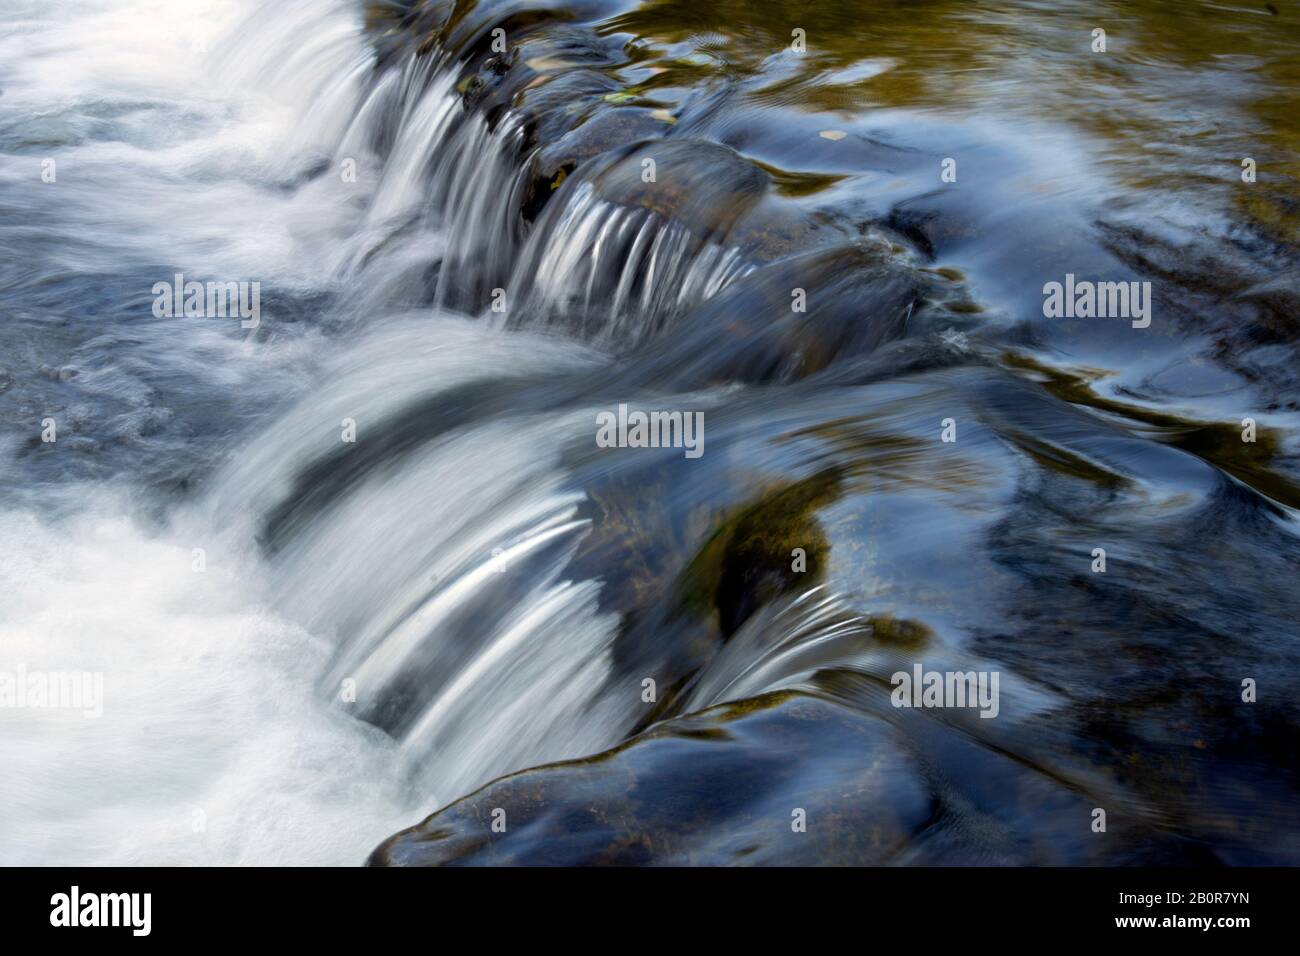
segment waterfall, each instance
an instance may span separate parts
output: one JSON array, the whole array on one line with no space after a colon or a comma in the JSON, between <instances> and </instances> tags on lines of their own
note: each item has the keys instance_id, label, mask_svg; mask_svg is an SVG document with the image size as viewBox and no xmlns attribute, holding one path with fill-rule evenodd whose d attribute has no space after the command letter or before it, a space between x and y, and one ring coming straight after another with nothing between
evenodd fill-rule
<instances>
[{"instance_id":1,"label":"waterfall","mask_svg":"<svg viewBox=\"0 0 1300 956\"><path fill-rule=\"evenodd\" d=\"M652 6L328 0L0 0L0 674L102 676L95 708L4 711L8 770L1 783L0 860L15 863L359 863L387 836L516 772L599 755L603 774L665 726L708 741L731 739L701 711L789 690L851 713L843 738L889 752L880 792L921 811L912 860L1018 859L1016 846L1066 847L1052 862L1095 862L1086 831L1065 841L1077 800L1110 807L1162 853L1167 834L1234 859L1265 860L1288 819L1282 711L1234 710L1243 675L1276 700L1293 699L1296 534L1289 325L1293 264L1265 221L1203 228L1199 210L1114 164L1124 145L1067 129L1048 77L1001 70L1003 33L939 34L932 49L990 42L962 98L929 89L909 55L912 23L967 19L843 5L812 26L836 43L831 59L785 53L789 26L771 11L736 34ZM1150 324L1044 317L1040 289L1058 274L1151 283ZM997 720L890 708L890 675L915 671L1000 674ZM1185 788L1241 756L1257 773L1237 791ZM1281 218L1293 205L1263 173L1252 198ZM1036 43L1051 51L1060 29L1026 4ZM213 295L234 289L257 316L212 309ZM855 745L808 759L860 771ZM1247 797L1266 808L1249 833L1231 823ZM1190 116L1167 89L1132 103ZM849 55L860 18L871 19L871 51ZM719 774L786 719L778 711ZM1167 727L1199 743L1170 759ZM1238 150L1215 138L1197 171ZM1107 59L1122 92L1129 62ZM763 797L783 814L792 790ZM1129 755L1154 775L1132 780Z\"/></svg>"}]
</instances>

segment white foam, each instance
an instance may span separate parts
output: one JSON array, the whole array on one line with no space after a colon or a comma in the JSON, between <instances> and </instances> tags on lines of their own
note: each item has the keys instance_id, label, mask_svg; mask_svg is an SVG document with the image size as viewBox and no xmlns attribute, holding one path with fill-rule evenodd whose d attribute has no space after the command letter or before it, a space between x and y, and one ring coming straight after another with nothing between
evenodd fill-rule
<instances>
[{"instance_id":1,"label":"white foam","mask_svg":"<svg viewBox=\"0 0 1300 956\"><path fill-rule=\"evenodd\" d=\"M326 665L331 647L265 608L259 582L263 576L257 555L234 544L209 542L205 572L193 571L192 541L144 533L125 517L122 499L100 498L77 519L55 524L26 513L0 513L0 578L7 582L0 608L0 671L93 671L103 674L102 717L67 709L0 709L6 760L0 783L0 860L7 864L356 864L383 838L432 809L430 795L406 793L400 758L390 740L316 695L313 679Z\"/></svg>"}]
</instances>

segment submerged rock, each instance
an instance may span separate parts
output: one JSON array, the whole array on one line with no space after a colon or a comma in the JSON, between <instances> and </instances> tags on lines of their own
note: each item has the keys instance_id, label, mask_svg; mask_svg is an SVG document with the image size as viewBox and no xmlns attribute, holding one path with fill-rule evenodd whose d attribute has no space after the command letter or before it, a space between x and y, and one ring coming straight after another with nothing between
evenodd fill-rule
<instances>
[{"instance_id":1,"label":"submerged rock","mask_svg":"<svg viewBox=\"0 0 1300 956\"><path fill-rule=\"evenodd\" d=\"M931 817L930 801L911 758L883 725L838 705L799 695L773 695L724 706L659 726L626 745L595 757L548 766L506 777L386 841L370 856L371 865L560 865L832 863L886 863Z\"/></svg>"},{"instance_id":2,"label":"submerged rock","mask_svg":"<svg viewBox=\"0 0 1300 956\"><path fill-rule=\"evenodd\" d=\"M524 207L525 218L532 219L549 198L581 164L611 150L623 147L629 143L661 137L667 130L666 124L654 117L652 109L628 106L615 109L605 109L555 142L544 145L533 157L529 188Z\"/></svg>"},{"instance_id":3,"label":"submerged rock","mask_svg":"<svg viewBox=\"0 0 1300 956\"><path fill-rule=\"evenodd\" d=\"M706 140L676 139L638 145L591 179L598 198L625 206L640 206L663 218L679 222L701 237L725 236L736 222L768 189L770 176L729 148Z\"/></svg>"},{"instance_id":4,"label":"submerged rock","mask_svg":"<svg viewBox=\"0 0 1300 956\"><path fill-rule=\"evenodd\" d=\"M781 594L803 588L822 577L829 543L815 517L816 511L835 499L841 478L835 471L827 471L768 495L723 524L683 573L681 583L686 604L702 614L715 615L723 636L730 636L756 609Z\"/></svg>"},{"instance_id":5,"label":"submerged rock","mask_svg":"<svg viewBox=\"0 0 1300 956\"><path fill-rule=\"evenodd\" d=\"M931 864L978 861L995 864L1095 864L1139 858L1188 861L1188 853L1139 821L1126 819L1116 803L1107 838L1097 838L1087 823L1098 798L983 746L917 712L907 712L905 728L894 710L884 716L804 693L773 693L664 722L608 753L520 772L498 780L384 842L368 858L372 866L507 865L834 865ZM937 769L938 759L964 772L956 776Z\"/></svg>"},{"instance_id":6,"label":"submerged rock","mask_svg":"<svg viewBox=\"0 0 1300 956\"><path fill-rule=\"evenodd\" d=\"M863 240L787 258L745 275L713 298L697 306L681 319L671 339L642 359L643 374L647 381L670 382L679 387L696 387L724 382L785 383L801 380L838 364L867 356L886 343L904 336L910 327L953 321L941 302L949 294L948 283L907 263L882 241Z\"/></svg>"}]
</instances>

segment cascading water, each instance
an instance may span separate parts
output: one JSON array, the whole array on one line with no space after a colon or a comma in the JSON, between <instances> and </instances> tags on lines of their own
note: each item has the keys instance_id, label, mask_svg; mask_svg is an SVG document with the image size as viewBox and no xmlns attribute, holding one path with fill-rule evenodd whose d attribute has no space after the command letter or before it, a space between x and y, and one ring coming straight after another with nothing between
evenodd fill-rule
<instances>
[{"instance_id":1,"label":"cascading water","mask_svg":"<svg viewBox=\"0 0 1300 956\"><path fill-rule=\"evenodd\" d=\"M519 17L508 4L146 1L51 6L16 2L0 39L1 393L15 425L1 440L0 665L103 672L102 717L52 710L17 712L3 724L12 769L0 783L4 862L355 863L398 830L516 770L608 752L558 813L619 796L645 753L667 805L692 766L655 765L654 747L682 738L756 747L739 721L764 695L792 689L853 713L864 747L772 745L716 760L719 774L797 750L807 771L735 806L835 791L844 767L877 767L880 800L904 808L880 861L1094 861L1109 852L1071 834L1076 803L1105 799L1132 836L1124 860L1293 859L1284 714L1214 736L1191 757L1159 731L1209 720L1185 689L1249 674L1294 685L1296 595L1268 583L1298 568L1286 375L1213 368L1203 358L1216 319L1127 340L1128 324L1042 329L1024 318L1037 304L1041 257L1130 275L1123 228L1101 223L1107 239L1053 237L1030 225L1047 212L1085 237L1092 212L1072 187L1041 183L1022 194L982 171L1039 173L1067 135L1040 118L1018 117L1020 148L963 119L885 110L845 131L835 72L753 54L743 40L725 56L656 19L654 6L612 2ZM924 659L929 666L1001 674L1000 720L905 716L887 706L889 674ZM149 289L177 274L261 283L263 316L251 325L151 313ZM677 447L610 449L593 442L600 415L625 407L703 415L704 455ZM1236 753L1257 768L1252 829L1224 822L1240 797L1226 785L1169 793ZM929 170L957 136L980 188L954 207ZM1262 408L1273 457L1246 458L1216 422ZM705 861L742 859L734 819L694 830ZM1211 528L1235 583L1187 560L1187 544ZM1163 755L1161 772L1143 780L1095 742ZM903 57L841 65L851 86L897 70ZM422 862L431 840L385 845L381 861ZM1272 303L1273 286L1238 289L1243 316ZM1086 573L1094 544L1122 571L1103 581ZM785 170L798 142L841 151ZM1112 383L1099 371L1140 341L1140 354ZM722 727L697 723L706 708L736 704ZM1120 188L1112 171L1085 173L1096 191ZM47 448L31 437L52 417L61 437ZM452 832L479 811L473 797L445 825Z\"/></svg>"},{"instance_id":2,"label":"cascading water","mask_svg":"<svg viewBox=\"0 0 1300 956\"><path fill-rule=\"evenodd\" d=\"M518 127L486 124L460 107L453 64L413 58L381 74L352 3L278 5L276 9L134 4L40 14L6 37L13 48L31 31L46 54L23 59L43 72L5 77L12 123L42 82L64 98L64 111L144 112L137 134L165 122L168 135L123 147L73 137L53 150L72 196L56 204L56 222L70 234L87 215L107 215L119 231L85 237L115 271L146 272L148 263L181 261L192 275L255 276L298 299L336 302L330 322L371 326L332 358L314 333L231 336L229 328L151 328L136 361L158 361L157 378L199 376L232 394L213 413L241 419L274 402L286 407L259 436L241 443L198 502L178 509L164 532L117 516L149 506L126 490L40 489L79 500L57 524L42 524L40 502L6 515L6 539L30 544L5 558L5 579L24 583L5 600L5 649L46 663L80 658L109 672L104 719L92 724L45 714L9 736L19 756L6 804L25 804L52 790L96 795L43 803L35 817L8 816L2 841L11 862L79 861L89 845L101 860L133 862L352 862L401 823L502 773L611 746L634 725L634 708L602 695L614 619L597 608L598 583L565 578L565 558L587 526L547 447L583 436L589 415L525 416L473 424L425 448L384 480L361 475L345 499L307 517L269 561L255 546L260 527L348 416L370 426L461 384L591 367L597 357L560 342L500 334L446 315L402 316L403 305L449 297L453 283L425 280L430 264L468 284L507 283L520 242L508 226ZM652 281L655 268L684 276L679 236L647 222L635 232L650 276L638 289L642 307L669 286ZM557 309L611 264L599 261L578 278L548 262L534 302ZM152 404L164 387L109 369L79 371L108 392ZM124 36L132 53L157 44L158 74L131 70L136 90L108 83ZM588 256L583 232L564 245L559 227L531 258ZM354 714L390 732L392 740L330 706L345 679L359 687ZM574 214L604 234L619 214L577 201ZM731 260L714 253L716 271L674 297L714 292ZM367 171L351 183L313 173L348 161ZM77 587L114 594L111 618ZM193 549L202 548L206 572L191 570ZM182 49L181 77L163 53ZM61 737L54 753L38 742L51 732ZM39 606L56 591L61 612ZM283 398L311 384L300 404ZM9 156L10 187L22 172Z\"/></svg>"},{"instance_id":3,"label":"cascading water","mask_svg":"<svg viewBox=\"0 0 1300 956\"><path fill-rule=\"evenodd\" d=\"M6 666L104 672L103 717L53 710L6 711L0 854L7 863L262 863L280 860L344 864L412 813L393 746L379 733L329 708L311 678L329 665L330 645L277 614L253 540L207 525L197 538L162 528L152 506L160 489L188 482L185 446L217 453L211 437L304 386L320 345L315 333L258 339L224 324L151 319L149 289L176 267L196 278L257 277L303 295L330 294L348 257L342 237L358 237L360 207L315 196L301 173L333 150L357 111L373 61L351 4L290 4L259 12L256 32L240 28L252 4L6 4L2 34L4 155L0 162L7 303L0 365L54 364L77 369L77 396L71 400L17 384L9 393L20 418L37 408L61 422L69 456L48 466L23 451L25 435L6 431L0 638ZM56 181L41 185L41 158L55 162ZM189 418L187 439L167 432L178 418ZM206 571L196 574L194 548L206 549ZM30 190L32 166L44 192Z\"/></svg>"}]
</instances>

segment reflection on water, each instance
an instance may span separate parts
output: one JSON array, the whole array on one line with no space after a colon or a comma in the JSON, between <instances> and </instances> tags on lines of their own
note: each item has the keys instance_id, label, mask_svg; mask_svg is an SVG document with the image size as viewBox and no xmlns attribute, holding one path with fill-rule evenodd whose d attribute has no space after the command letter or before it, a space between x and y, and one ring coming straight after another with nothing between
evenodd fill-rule
<instances>
[{"instance_id":1,"label":"reflection on water","mask_svg":"<svg viewBox=\"0 0 1300 956\"><path fill-rule=\"evenodd\" d=\"M18 212L0 238L24 267L0 267L12 317L0 329L0 402L13 464L0 478L48 555L101 503L89 481L125 486L139 504L134 534L169 545L132 550L141 569L195 543L238 557L260 633L291 635L268 681L302 696L292 721L330 721L320 742L357 766L372 820L337 855L361 861L381 834L452 804L374 851L374 862L969 863L1297 863L1297 782L1300 271L1296 254L1300 14L1291 4L583 1L409 2L288 4L212 13L212 54L186 85L142 70L125 86L111 38L158 15L148 4L107 8L18 58L0 107L0 206ZM264 322L257 332L152 317L146 290L175 271L263 281ZM621 406L703 415L706 452L597 445L596 421ZM959 708L892 707L892 675L915 668L999 675L997 717ZM1150 283L1151 318L1044 318L1044 285L1069 276L1096 283ZM34 191L21 172L44 152L77 163L95 187ZM253 810L244 837L220 843L225 859L295 858ZM149 796L120 786L104 847L121 849ZM91 811L70 804L31 823L53 842L82 839ZM37 107L39 80L72 49L91 67L65 73L54 112ZM169 761L179 742L142 754L134 712L114 739L121 760ZM272 797L289 780L260 749L245 771ZM214 789L203 769L164 776L179 802ZM184 148L140 138L140 112L169 122ZM43 625L28 603L9 611L24 648ZM210 649L206 664L246 675L246 655ZM62 418L67 441L40 442L41 418ZM303 806L325 827L337 806ZM516 823L494 836L496 808ZM795 807L817 824L791 829Z\"/></svg>"},{"instance_id":2,"label":"reflection on water","mask_svg":"<svg viewBox=\"0 0 1300 956\"><path fill-rule=\"evenodd\" d=\"M1250 215L1281 235L1296 228L1300 143L1293 118L1300 107L1299 24L1294 7L1280 13L1269 4L1196 2L1059 2L1000 4L958 2L800 3L765 0L700 4L682 0L656 0L609 18L601 32L630 34L643 42L627 78L644 94L674 104L689 102L707 79L738 84L737 104L757 108L834 113L851 122L883 109L925 110L990 126L1046 123L1066 130L1037 130L1037 136L1080 135L1079 148L1101 167L1097 172L1136 189L1180 194L1216 226L1225 226L1225 214ZM1075 192L1092 187L1094 182L1069 180L1069 156L1037 168L1025 189ZM1250 155L1270 167L1258 190L1234 190L1242 157ZM805 56L786 52L793 27L809 37ZM1095 28L1106 30L1106 53L1092 54ZM632 74L640 69L654 74L638 82Z\"/></svg>"}]
</instances>

